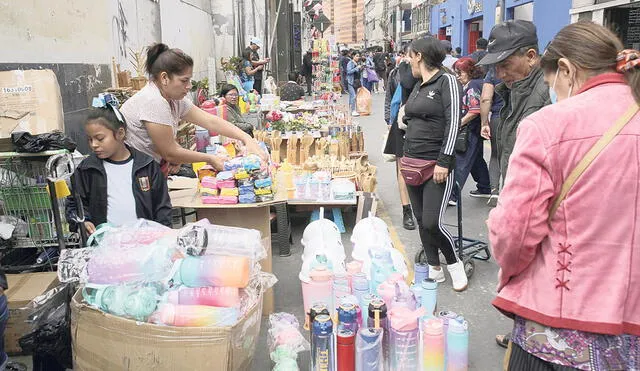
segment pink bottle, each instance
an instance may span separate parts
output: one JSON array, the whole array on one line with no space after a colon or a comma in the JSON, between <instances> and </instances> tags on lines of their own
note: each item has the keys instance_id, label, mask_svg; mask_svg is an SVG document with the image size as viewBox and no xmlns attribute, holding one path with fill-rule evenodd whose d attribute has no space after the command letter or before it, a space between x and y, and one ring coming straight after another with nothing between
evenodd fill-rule
<instances>
[{"instance_id":1,"label":"pink bottle","mask_svg":"<svg viewBox=\"0 0 640 371\"><path fill-rule=\"evenodd\" d=\"M175 290L167 292L167 303L173 304L190 305L200 305L222 307L238 307L240 303L239 289L234 287L211 287L189 288L185 287L179 290Z\"/></svg>"},{"instance_id":2,"label":"pink bottle","mask_svg":"<svg viewBox=\"0 0 640 371\"><path fill-rule=\"evenodd\" d=\"M378 294L384 301L389 309L394 297L396 296L396 283L404 278L400 273L394 273L389 276L387 280L381 283L378 287Z\"/></svg>"},{"instance_id":3,"label":"pink bottle","mask_svg":"<svg viewBox=\"0 0 640 371\"><path fill-rule=\"evenodd\" d=\"M174 281L189 287L220 286L245 288L249 282L250 268L251 270L249 257L213 255L206 255L197 257L189 256L182 259L177 273L174 277Z\"/></svg>"},{"instance_id":4,"label":"pink bottle","mask_svg":"<svg viewBox=\"0 0 640 371\"><path fill-rule=\"evenodd\" d=\"M333 303L333 273L324 265L319 265L312 269L309 275L311 279L310 283L305 282L301 282L302 287L303 301L305 313L308 313L312 305L319 302L326 304L333 315L335 312L335 307Z\"/></svg>"},{"instance_id":5,"label":"pink bottle","mask_svg":"<svg viewBox=\"0 0 640 371\"><path fill-rule=\"evenodd\" d=\"M198 305L184 305L162 304L149 318L149 322L158 324L182 327L191 327L234 326L238 319L238 310L235 308L226 308Z\"/></svg>"},{"instance_id":6,"label":"pink bottle","mask_svg":"<svg viewBox=\"0 0 640 371\"><path fill-rule=\"evenodd\" d=\"M438 318L430 318L423 322L422 335L422 370L427 371L445 371L445 341L444 328L442 320Z\"/></svg>"},{"instance_id":7,"label":"pink bottle","mask_svg":"<svg viewBox=\"0 0 640 371\"><path fill-rule=\"evenodd\" d=\"M349 286L350 288L353 292L352 281L352 276L357 273L359 273L362 271L363 263L360 261L355 260L346 264L347 278L348 276Z\"/></svg>"}]
</instances>

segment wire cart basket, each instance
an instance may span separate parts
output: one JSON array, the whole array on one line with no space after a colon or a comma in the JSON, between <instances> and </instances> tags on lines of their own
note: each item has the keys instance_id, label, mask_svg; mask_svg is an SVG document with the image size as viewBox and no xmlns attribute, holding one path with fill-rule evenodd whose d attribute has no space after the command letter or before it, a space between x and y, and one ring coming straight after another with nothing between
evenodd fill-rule
<instances>
[{"instance_id":1,"label":"wire cart basket","mask_svg":"<svg viewBox=\"0 0 640 371\"><path fill-rule=\"evenodd\" d=\"M66 151L51 151L37 154L9 153L0 153L0 209L5 218L16 223L12 238L6 241L2 241L3 253L3 268L8 271L38 270L38 265L53 267L49 258L39 264L29 256L34 254L42 256L55 252L61 247L78 245L78 234L71 234L64 216L65 200L51 196L49 189L52 184L51 177L51 169L47 169L47 162L52 156L66 153ZM29 249L36 250L31 254L25 254L27 251L10 251L17 249ZM13 255L19 257L12 259L7 265L6 259L7 255Z\"/></svg>"}]
</instances>

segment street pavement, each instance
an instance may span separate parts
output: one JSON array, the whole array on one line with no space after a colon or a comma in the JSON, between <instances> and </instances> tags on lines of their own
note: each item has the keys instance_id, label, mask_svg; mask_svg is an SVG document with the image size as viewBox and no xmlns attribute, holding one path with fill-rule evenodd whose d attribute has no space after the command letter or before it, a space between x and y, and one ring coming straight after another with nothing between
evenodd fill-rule
<instances>
[{"instance_id":1,"label":"street pavement","mask_svg":"<svg viewBox=\"0 0 640 371\"><path fill-rule=\"evenodd\" d=\"M470 322L470 370L489 371L501 369L504 350L495 344L494 338L496 334L507 333L511 329L512 321L499 313L490 303L495 294L498 268L494 261L476 261L474 275L469 281L469 288L463 293L454 293L448 274L447 281L439 286L438 297L438 309L454 311L464 316ZM409 231L402 228L402 209L397 188L395 165L384 161L381 155L382 142L386 127L384 120L384 94L373 94L372 115L355 118L362 127L365 134L365 147L368 152L370 162L378 168L377 176L378 182L377 194L380 201L378 213L389 225L393 233L397 233L400 243L397 247L404 251L408 261L413 261L421 246L417 230ZM302 247L300 240L304 229L308 222L308 214L295 214L292 220L293 245L291 247L291 256L284 258L277 256L277 250L274 246L273 268L279 280L275 287L275 312L292 312L303 324L303 314L301 290L298 274L301 264ZM463 217L463 236L487 242L486 220L490 209L485 199L474 199L469 196L469 191L476 188L470 176L462 193ZM253 370L266 370L270 367L267 345L266 334L268 323L265 318L262 323L261 334L254 359ZM346 233L342 235L348 258L351 252L350 232L355 220L355 213L345 213ZM455 226L456 222L456 208L449 207L446 214L446 223ZM299 354L299 364L304 370L309 361L309 351ZM488 148L485 148L485 159L489 158ZM451 227L452 234L457 235L456 227ZM303 332L306 337L309 332Z\"/></svg>"}]
</instances>

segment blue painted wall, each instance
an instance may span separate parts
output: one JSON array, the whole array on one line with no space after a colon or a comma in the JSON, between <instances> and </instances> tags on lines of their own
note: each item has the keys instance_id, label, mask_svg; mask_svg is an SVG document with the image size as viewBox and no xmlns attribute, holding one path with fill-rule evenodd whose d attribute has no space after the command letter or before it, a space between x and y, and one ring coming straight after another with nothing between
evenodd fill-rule
<instances>
[{"instance_id":1,"label":"blue painted wall","mask_svg":"<svg viewBox=\"0 0 640 371\"><path fill-rule=\"evenodd\" d=\"M464 53L468 50L468 31L466 21L482 17L483 21L483 37L488 38L492 27L495 25L495 11L498 0L483 0L483 11L472 14L468 14L467 0L449 0L433 7L431 18L431 33L437 36L440 28L451 26L452 30L451 41L454 48L461 47ZM571 7L571 0L506 0L507 16L513 13L513 8L528 3L533 3L533 20L537 27L541 52L559 30L570 23L569 11ZM446 20L442 19L441 9L445 10Z\"/></svg>"}]
</instances>

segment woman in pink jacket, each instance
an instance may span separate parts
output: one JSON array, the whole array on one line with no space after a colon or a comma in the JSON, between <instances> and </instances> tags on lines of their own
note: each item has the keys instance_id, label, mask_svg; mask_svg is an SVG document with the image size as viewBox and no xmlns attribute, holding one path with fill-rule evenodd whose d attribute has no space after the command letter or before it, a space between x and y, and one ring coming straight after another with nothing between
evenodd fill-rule
<instances>
[{"instance_id":1,"label":"woman in pink jacket","mask_svg":"<svg viewBox=\"0 0 640 371\"><path fill-rule=\"evenodd\" d=\"M498 295L492 304L515 320L511 344L504 361L509 370L627 370L640 368L640 116L637 112L640 99L640 52L626 49L612 32L596 24L581 22L564 27L550 44L541 61L552 100L557 102L526 118L519 126L518 137L498 206L491 212L488 223L493 254L500 267ZM616 124L623 127L604 148L571 187L567 186L574 170L596 143ZM565 197L561 196L563 186L569 190ZM557 199L560 207L552 207Z\"/></svg>"}]
</instances>

